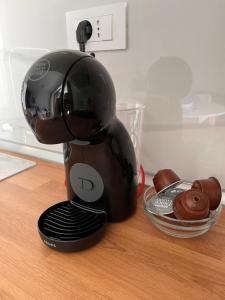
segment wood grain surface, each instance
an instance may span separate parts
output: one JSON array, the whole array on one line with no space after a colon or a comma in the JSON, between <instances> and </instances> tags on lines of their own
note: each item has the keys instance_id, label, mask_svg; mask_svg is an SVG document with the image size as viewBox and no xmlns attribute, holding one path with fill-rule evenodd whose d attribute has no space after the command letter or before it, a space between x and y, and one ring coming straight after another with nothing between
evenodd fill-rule
<instances>
[{"instance_id":1,"label":"wood grain surface","mask_svg":"<svg viewBox=\"0 0 225 300\"><path fill-rule=\"evenodd\" d=\"M136 214L128 220L121 223L108 225L104 238L95 246L90 249L77 253L65 254L57 252L47 247L41 242L37 230L37 220L40 214L51 205L66 199L66 191L64 185L64 170L62 165L52 163L32 158L28 158L37 161L37 166L5 180L0 183L0 299L143 299L163 300L170 299L225 299L225 213L223 209L219 224L214 227L212 231L201 237L187 240L176 239L165 235L154 228L143 211L142 198L138 199L138 208Z\"/></svg>"}]
</instances>

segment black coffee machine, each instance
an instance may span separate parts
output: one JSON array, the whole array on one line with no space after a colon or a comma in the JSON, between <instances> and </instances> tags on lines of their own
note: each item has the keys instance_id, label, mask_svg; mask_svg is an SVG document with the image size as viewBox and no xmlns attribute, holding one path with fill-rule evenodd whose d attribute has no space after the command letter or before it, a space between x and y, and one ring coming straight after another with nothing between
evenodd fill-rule
<instances>
[{"instance_id":1,"label":"black coffee machine","mask_svg":"<svg viewBox=\"0 0 225 300\"><path fill-rule=\"evenodd\" d=\"M49 144L64 143L64 159L68 200L57 204L47 209L39 218L38 227L40 235L44 243L50 247L60 251L72 251L84 249L96 243L102 235L107 222L118 222L126 219L134 212L136 205L137 183L137 174L135 154L129 135L121 122L116 118L115 109L116 99L114 86L110 76L104 67L93 57L83 52L66 50L49 53L37 60L31 67L27 73L22 86L22 104L26 119L38 140L42 143Z\"/></svg>"}]
</instances>

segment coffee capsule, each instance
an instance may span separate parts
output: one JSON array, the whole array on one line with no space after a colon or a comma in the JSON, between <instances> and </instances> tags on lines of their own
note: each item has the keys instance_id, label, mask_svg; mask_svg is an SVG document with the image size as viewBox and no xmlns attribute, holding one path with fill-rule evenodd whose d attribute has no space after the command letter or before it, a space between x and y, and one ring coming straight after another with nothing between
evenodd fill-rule
<instances>
[{"instance_id":1,"label":"coffee capsule","mask_svg":"<svg viewBox=\"0 0 225 300\"><path fill-rule=\"evenodd\" d=\"M211 177L207 179L197 180L193 182L192 187L193 190L197 190L203 192L207 194L209 198L209 204L210 210L215 210L219 205L221 201L222 193L220 184L218 180L214 177Z\"/></svg>"},{"instance_id":2,"label":"coffee capsule","mask_svg":"<svg viewBox=\"0 0 225 300\"><path fill-rule=\"evenodd\" d=\"M170 169L164 169L159 171L158 171L153 178L153 181L155 189L157 193L159 192L168 186L179 181L180 181L180 179L174 171Z\"/></svg>"},{"instance_id":3,"label":"coffee capsule","mask_svg":"<svg viewBox=\"0 0 225 300\"><path fill-rule=\"evenodd\" d=\"M195 190L190 189L192 190L188 190L181 193L176 196L173 203L173 207L174 213L177 219L186 220L199 220L208 217L209 213L209 199L208 195L202 192Z\"/></svg>"}]
</instances>

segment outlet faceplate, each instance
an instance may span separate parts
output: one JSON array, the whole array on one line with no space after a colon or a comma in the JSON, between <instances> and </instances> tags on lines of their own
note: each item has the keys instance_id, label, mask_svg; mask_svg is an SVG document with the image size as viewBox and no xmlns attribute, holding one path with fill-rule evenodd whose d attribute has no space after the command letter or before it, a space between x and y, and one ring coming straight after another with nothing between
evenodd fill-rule
<instances>
[{"instance_id":1,"label":"outlet faceplate","mask_svg":"<svg viewBox=\"0 0 225 300\"><path fill-rule=\"evenodd\" d=\"M68 47L72 49L79 49L79 46L76 40L76 30L79 22L83 20L87 20L91 23L93 31L91 37L88 41L86 45L86 51L98 51L109 50L126 49L126 16L127 2L122 2L109 5L96 7L85 9L68 12L66 14L67 35Z\"/></svg>"}]
</instances>

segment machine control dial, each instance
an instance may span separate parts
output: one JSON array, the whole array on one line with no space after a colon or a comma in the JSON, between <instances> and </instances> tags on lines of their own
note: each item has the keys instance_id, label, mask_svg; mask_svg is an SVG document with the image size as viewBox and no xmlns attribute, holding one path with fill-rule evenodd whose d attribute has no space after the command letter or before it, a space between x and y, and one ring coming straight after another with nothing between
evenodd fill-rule
<instances>
[{"instance_id":1,"label":"machine control dial","mask_svg":"<svg viewBox=\"0 0 225 300\"><path fill-rule=\"evenodd\" d=\"M84 201L89 202L94 202L100 199L104 191L104 186L103 181L99 173L91 166L87 164L81 163L77 163L72 166L72 167L70 171L70 183L74 192L78 197Z\"/></svg>"}]
</instances>

